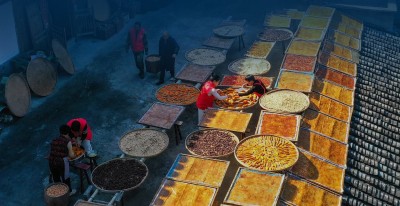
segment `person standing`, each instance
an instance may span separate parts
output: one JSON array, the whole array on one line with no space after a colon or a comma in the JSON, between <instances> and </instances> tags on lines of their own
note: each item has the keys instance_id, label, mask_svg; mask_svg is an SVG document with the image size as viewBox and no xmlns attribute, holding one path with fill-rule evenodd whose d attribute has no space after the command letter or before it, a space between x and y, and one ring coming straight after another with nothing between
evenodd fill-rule
<instances>
[{"instance_id":1,"label":"person standing","mask_svg":"<svg viewBox=\"0 0 400 206\"><path fill-rule=\"evenodd\" d=\"M76 157L72 149L72 145L71 140L69 136L70 132L70 127L66 125L62 125L59 129L60 135L58 138L52 140L51 145L49 159L49 165L52 176L54 182L62 182L68 185L70 193L70 196L76 193L76 190L71 188L71 183L69 171L69 162L68 157L72 158Z\"/></svg>"},{"instance_id":2,"label":"person standing","mask_svg":"<svg viewBox=\"0 0 400 206\"><path fill-rule=\"evenodd\" d=\"M133 53L135 61L136 66L139 70L139 76L142 80L144 77L144 55L148 55L148 44L146 35L145 30L141 27L141 23L140 22L136 22L134 26L134 28L130 29L127 39L126 49L127 53L129 48L130 47Z\"/></svg>"},{"instance_id":3,"label":"person standing","mask_svg":"<svg viewBox=\"0 0 400 206\"><path fill-rule=\"evenodd\" d=\"M174 79L175 71L175 60L176 56L178 53L180 48L175 39L170 36L168 32L165 31L159 41L159 47L160 65L161 63L160 70L160 80L155 84L160 85L164 83L165 73L166 70L170 72L171 76L171 79Z\"/></svg>"},{"instance_id":4,"label":"person standing","mask_svg":"<svg viewBox=\"0 0 400 206\"><path fill-rule=\"evenodd\" d=\"M216 98L219 100L224 100L228 98L228 96L220 96L217 91L219 90L215 89L215 87L219 85L220 79L219 75L212 74L208 81L203 84L205 85L202 86L200 94L197 99L196 105L198 108L198 122L200 123L204 114L204 110L205 110L212 107L215 99Z\"/></svg>"},{"instance_id":5,"label":"person standing","mask_svg":"<svg viewBox=\"0 0 400 206\"><path fill-rule=\"evenodd\" d=\"M86 152L88 154L92 153L92 148L91 143L93 136L92 132L88 124L86 119L82 118L76 118L67 122L67 124L71 129L70 135L72 138L76 138L78 145L82 145Z\"/></svg>"}]
</instances>

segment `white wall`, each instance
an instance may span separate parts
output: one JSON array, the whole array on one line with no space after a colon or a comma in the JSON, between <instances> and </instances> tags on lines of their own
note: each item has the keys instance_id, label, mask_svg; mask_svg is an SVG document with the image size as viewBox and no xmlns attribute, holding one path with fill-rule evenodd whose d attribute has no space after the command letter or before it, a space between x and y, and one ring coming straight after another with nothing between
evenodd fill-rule
<instances>
[{"instance_id":1,"label":"white wall","mask_svg":"<svg viewBox=\"0 0 400 206\"><path fill-rule=\"evenodd\" d=\"M5 3L0 5L0 64L2 64L8 60L12 57L18 54L19 52L16 34L14 18L12 6L12 3L13 2L9 1Z\"/></svg>"}]
</instances>

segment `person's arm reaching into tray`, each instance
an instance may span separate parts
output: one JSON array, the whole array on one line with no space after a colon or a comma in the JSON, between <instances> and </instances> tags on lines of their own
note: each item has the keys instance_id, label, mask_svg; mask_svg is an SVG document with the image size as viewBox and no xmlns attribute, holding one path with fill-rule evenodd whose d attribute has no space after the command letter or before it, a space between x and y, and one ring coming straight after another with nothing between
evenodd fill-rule
<instances>
[{"instance_id":1,"label":"person's arm reaching into tray","mask_svg":"<svg viewBox=\"0 0 400 206\"><path fill-rule=\"evenodd\" d=\"M219 100L224 100L228 98L228 96L222 96L219 94L217 89L212 89L210 92L211 96L212 95Z\"/></svg>"}]
</instances>

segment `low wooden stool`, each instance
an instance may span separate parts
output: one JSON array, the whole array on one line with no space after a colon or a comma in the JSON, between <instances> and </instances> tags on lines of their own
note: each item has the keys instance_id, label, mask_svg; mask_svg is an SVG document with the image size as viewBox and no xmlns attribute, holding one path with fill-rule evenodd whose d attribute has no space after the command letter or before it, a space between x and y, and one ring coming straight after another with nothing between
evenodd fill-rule
<instances>
[{"instance_id":1,"label":"low wooden stool","mask_svg":"<svg viewBox=\"0 0 400 206\"><path fill-rule=\"evenodd\" d=\"M80 191L82 195L84 192L83 179L85 175L88 184L91 185L90 176L89 178L88 170L89 170L91 166L89 164L83 163L75 163L72 167L79 170L80 182Z\"/></svg>"},{"instance_id":2,"label":"low wooden stool","mask_svg":"<svg viewBox=\"0 0 400 206\"><path fill-rule=\"evenodd\" d=\"M95 156L91 156L87 155L86 157L88 158L91 172L93 172L94 168L98 166L97 161L96 159L98 158L97 153Z\"/></svg>"}]
</instances>

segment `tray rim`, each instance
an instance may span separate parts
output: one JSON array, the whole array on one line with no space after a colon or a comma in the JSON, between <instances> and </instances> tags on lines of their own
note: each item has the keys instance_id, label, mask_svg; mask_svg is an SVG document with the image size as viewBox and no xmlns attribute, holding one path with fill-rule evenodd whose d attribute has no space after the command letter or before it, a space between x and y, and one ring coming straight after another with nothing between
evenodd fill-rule
<instances>
[{"instance_id":1,"label":"tray rim","mask_svg":"<svg viewBox=\"0 0 400 206\"><path fill-rule=\"evenodd\" d=\"M293 114L275 113L268 112L264 110L263 109L260 113L258 122L256 128L255 134L260 135L275 136L283 138L288 140L292 142L297 142L298 140L299 133L300 129L301 118L302 116L297 114ZM263 116L266 114L278 115L285 116L295 116L296 118L296 129L294 137L290 138L290 139L273 134L261 134L261 129L263 120Z\"/></svg>"},{"instance_id":2,"label":"tray rim","mask_svg":"<svg viewBox=\"0 0 400 206\"><path fill-rule=\"evenodd\" d=\"M242 57L237 59L229 63L228 68L229 71L235 74L244 76L247 75L251 75L258 76L263 75L267 73L271 70L271 65L269 61L265 59L254 58L246 57ZM238 71L233 71L232 66L233 64L237 62L247 60L245 59L250 59L258 61L262 61L266 62L269 66L266 70L266 71L259 73L254 73L242 74L236 72Z\"/></svg>"},{"instance_id":3,"label":"tray rim","mask_svg":"<svg viewBox=\"0 0 400 206\"><path fill-rule=\"evenodd\" d=\"M238 145L236 145L234 155L237 162L244 167L251 169L260 171L273 172L277 172L289 170L295 165L299 158L299 152L297 146L292 142L291 141L284 138L273 135L266 135L256 134L254 135L253 135L246 137L240 141ZM263 170L255 168L248 166L238 159L236 152L239 145L248 140L249 139L258 137L260 136L269 136L276 137L288 142L293 147L297 154L296 160L292 165L280 170Z\"/></svg>"},{"instance_id":4,"label":"tray rim","mask_svg":"<svg viewBox=\"0 0 400 206\"><path fill-rule=\"evenodd\" d=\"M140 129L135 129L127 132L122 135L118 142L118 145L121 151L126 155L132 157L153 157L157 156L163 152L168 148L169 142L169 136L164 131L156 129L150 128L138 128ZM122 149L121 146L121 140L127 136L128 134L133 133L139 131L144 131L142 130L147 130L156 131L163 135L161 136L167 137L165 138L167 142L167 143L163 149L159 152L152 155L142 156L136 156L129 154Z\"/></svg>"},{"instance_id":5,"label":"tray rim","mask_svg":"<svg viewBox=\"0 0 400 206\"><path fill-rule=\"evenodd\" d=\"M185 108L185 107L179 105L165 104L167 103L157 102L153 102L153 103L149 108L142 116L137 122L138 123L144 125L152 126L157 128L168 129L172 128L172 127L182 113L184 112ZM176 107L178 107L180 110L178 114L177 113L177 117L174 122L174 123L171 124L169 128L160 127L152 125L149 125L145 123L142 123L142 120L146 113L151 109L152 109L155 104L161 104L165 106Z\"/></svg>"},{"instance_id":6,"label":"tray rim","mask_svg":"<svg viewBox=\"0 0 400 206\"><path fill-rule=\"evenodd\" d=\"M225 203L232 204L236 204L246 206L251 206L252 204L239 203L234 201L230 201L229 198L232 191L236 184L238 179L240 178L240 174L245 170L255 173L272 176L281 176L281 180L279 186L279 188L275 197L273 205L276 205L279 199L285 180L286 175L284 174L276 173L272 172L262 171L252 169L240 166L239 166L227 192L224 198L223 202Z\"/></svg>"},{"instance_id":7,"label":"tray rim","mask_svg":"<svg viewBox=\"0 0 400 206\"><path fill-rule=\"evenodd\" d=\"M263 95L259 98L259 103L260 107L266 111L271 113L282 114L298 114L303 112L310 107L310 100L308 96L302 92L288 89L275 89L273 90L268 92ZM306 100L307 98L308 106L301 110L302 111L296 112L284 112L270 111L270 110L266 108L261 105L261 101L260 101L263 97L276 92L280 92L281 91L289 91L293 92L300 93L307 97Z\"/></svg>"},{"instance_id":8,"label":"tray rim","mask_svg":"<svg viewBox=\"0 0 400 206\"><path fill-rule=\"evenodd\" d=\"M281 79L281 76L283 72L290 72L302 74L311 76L311 83L309 89L306 91L298 91L301 92L306 93L310 93L312 90L314 82L315 76L313 73L307 73L295 71L283 69L281 69L278 76L274 86L274 89L281 89L283 88L278 88L279 84L279 80ZM298 90L293 90L296 91Z\"/></svg>"},{"instance_id":9,"label":"tray rim","mask_svg":"<svg viewBox=\"0 0 400 206\"><path fill-rule=\"evenodd\" d=\"M150 206L159 206L155 204L155 202L159 196L161 191L162 191L163 187L167 181L178 182L185 184L188 184L196 186L205 187L210 189L214 191L213 194L213 195L210 200L210 204L207 206L211 206L213 203L215 199L216 195L218 191L218 188L212 187L201 185L190 183L180 181L172 180L167 178L163 178L159 187L152 200L150 204Z\"/></svg>"},{"instance_id":10,"label":"tray rim","mask_svg":"<svg viewBox=\"0 0 400 206\"><path fill-rule=\"evenodd\" d=\"M232 132L227 130L219 129L209 128L205 128L207 129L202 129L196 130L192 132L188 135L187 136L185 140L185 146L186 150L188 150L190 154L201 157L206 158L217 158L226 157L231 155L235 152L234 151L233 149L232 152L229 153L224 155L214 156L204 156L197 154L188 148L188 142L189 138L193 136L194 134L199 132L204 131L216 130L224 132L229 133L230 136L231 134L231 138L236 142L236 146L240 141L239 138Z\"/></svg>"},{"instance_id":11,"label":"tray rim","mask_svg":"<svg viewBox=\"0 0 400 206\"><path fill-rule=\"evenodd\" d=\"M218 159L213 159L213 157L206 157L190 154L179 153L172 164L165 177L166 179L170 179L170 180L182 182L192 184L209 187L213 188L217 188L221 187L223 181L228 170L230 163L230 161ZM223 172L223 177L219 183L219 185L214 185L208 184L204 182L199 181L189 180L178 179L171 176L180 160L184 156L192 158L195 158L205 160L220 162L226 164L226 169L224 173Z\"/></svg>"},{"instance_id":12,"label":"tray rim","mask_svg":"<svg viewBox=\"0 0 400 206\"><path fill-rule=\"evenodd\" d=\"M245 124L246 124L246 129L243 131L230 130L219 128L211 127L203 125L200 124L203 122L204 118L205 115L203 117L198 125L199 127L203 127L216 129L220 129L229 131L234 132L245 133L250 121L253 114L254 113L241 112L233 110L222 109L218 108L209 108L204 111L204 113L205 113L209 110L217 110L227 112L234 112L248 115L249 117Z\"/></svg>"},{"instance_id":13,"label":"tray rim","mask_svg":"<svg viewBox=\"0 0 400 206\"><path fill-rule=\"evenodd\" d=\"M91 174L90 180L95 187L99 190L106 193L114 193L124 191L124 192L132 190L137 188L142 185L147 178L148 176L149 170L146 164L134 158L129 158L126 157L122 158L114 158L100 164L95 168L94 169ZM117 161L120 160L124 160L122 161L131 160L135 161L140 164L146 168L146 174L143 178L141 182L135 186L121 190L107 190L103 189L93 182L93 174L99 166L104 165L112 161Z\"/></svg>"},{"instance_id":14,"label":"tray rim","mask_svg":"<svg viewBox=\"0 0 400 206\"><path fill-rule=\"evenodd\" d=\"M212 50L221 54L223 54L224 58L223 58L224 60L222 62L214 64L197 64L195 65L206 66L214 66L219 65L225 62L226 60L226 54L225 54L220 50L213 48L211 48L207 47L209 48L199 47L201 48L197 48L191 49L185 52L185 59L189 62L193 64L196 64L192 62L194 59L190 59L188 56L189 53L196 50Z\"/></svg>"},{"instance_id":15,"label":"tray rim","mask_svg":"<svg viewBox=\"0 0 400 206\"><path fill-rule=\"evenodd\" d=\"M194 86L190 84L186 83L169 83L164 85L160 87L159 87L155 93L155 96L158 102L159 102L172 105L182 106L186 106L194 104L197 100L189 104L176 104L168 102L161 101L161 100L157 98L157 95L162 88L172 85L186 85L184 86L195 88L198 92L200 95L200 90Z\"/></svg>"}]
</instances>

